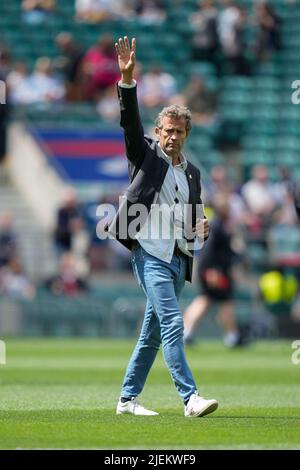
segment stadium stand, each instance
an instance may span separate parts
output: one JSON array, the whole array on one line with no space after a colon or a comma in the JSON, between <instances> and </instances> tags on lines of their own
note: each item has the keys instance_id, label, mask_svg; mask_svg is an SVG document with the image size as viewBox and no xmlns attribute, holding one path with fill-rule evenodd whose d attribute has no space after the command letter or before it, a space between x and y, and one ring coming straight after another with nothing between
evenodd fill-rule
<instances>
[{"instance_id":1,"label":"stadium stand","mask_svg":"<svg viewBox=\"0 0 300 470\"><path fill-rule=\"evenodd\" d=\"M104 196L114 199L121 188L126 187L126 163L117 113L113 114L116 104L110 90L100 89L93 99L84 99L84 76L78 78L76 99L72 101L64 90L61 95L57 92L67 88L60 64L64 55L55 40L60 32L70 33L78 45L86 52L104 35L109 34L114 39L123 35L136 36L138 43L138 58L141 70L138 79L142 90L143 77L154 64L159 64L176 79L176 92L170 101L183 100L186 86L194 76L201 76L208 90L216 95L217 107L211 119L194 126L187 145L187 150L192 159L202 170L204 186L204 197L209 193L210 175L216 164L227 168L232 191L241 200L239 210L234 202L235 222L243 236L244 248L240 260L245 272L245 284L250 283L253 301L256 292L258 276L266 270L268 263L273 263L274 233L278 233L276 249L280 254L288 252L294 260L298 260L300 231L290 205L289 183L300 176L300 106L292 103L292 83L300 77L300 5L298 1L269 0L279 20L280 47L268 50L263 58L255 53L260 30L260 19L253 0L240 0L235 3L244 11L243 42L242 54L244 67L244 74L237 74L219 47L212 60L196 60L193 56L193 39L195 32L190 16L199 9L197 1L164 0L165 19L161 21L139 17L136 12L126 18L121 15L108 18L96 23L89 23L75 19L75 0L56 1L53 12L37 22L26 20L19 0L0 3L0 42L9 49L9 72L16 72L16 64L21 61L28 67L23 76L6 74L7 82L13 86L19 80L31 78L36 66L36 61L42 57L49 57L54 74L46 73L57 93L57 98L41 100L30 98L28 102L17 102L12 92L11 123L20 122L42 149L48 164L56 171L62 186L73 185L80 195L82 204L88 207ZM274 204L270 212L255 214L243 200L243 186L250 181L255 165L263 165L267 170ZM24 255L24 264L37 283L48 271L46 259L53 257L49 248L44 249L42 268L34 253ZM143 121L148 132L152 133L152 125L158 109L144 106L141 110ZM52 302L39 301L45 294L38 290L34 310L27 304L28 315L37 315L40 310ZM93 266L110 269L106 261L99 260L104 254L98 246L95 250L97 259L88 259ZM237 286L237 299L251 310L251 303L242 298L243 284ZM62 312L71 311L75 304L68 298ZM4 201L7 194L17 188L1 186ZM48 226L48 234L40 235L48 244L52 234ZM32 326L31 332L49 330L40 326ZM83 334L90 334L93 329L88 327L79 329ZM91 300L91 311L96 312L97 300ZM300 264L295 261L293 267L298 277ZM37 222L31 222L37 234L41 228ZM59 301L55 298L51 311L57 310ZM27 236L33 240L37 238L31 230ZM280 167L285 167L287 176L282 176ZM46 70L46 61L39 65ZM96 268L92 276L100 275ZM17 213L17 208L11 207L12 212ZM208 197L206 201L209 210L210 202ZM61 329L56 334L67 333ZM113 113L108 115L104 113L108 110ZM282 248L282 239L287 242ZM220 13L220 2L216 2ZM110 329L105 325L103 332Z\"/></svg>"}]
</instances>

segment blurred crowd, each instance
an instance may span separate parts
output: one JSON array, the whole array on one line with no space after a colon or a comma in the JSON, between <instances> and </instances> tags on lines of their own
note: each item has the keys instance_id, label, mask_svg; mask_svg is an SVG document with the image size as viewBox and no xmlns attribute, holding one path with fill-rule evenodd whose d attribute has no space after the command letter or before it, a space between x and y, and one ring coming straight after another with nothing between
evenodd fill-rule
<instances>
[{"instance_id":1,"label":"blurred crowd","mask_svg":"<svg viewBox=\"0 0 300 470\"><path fill-rule=\"evenodd\" d=\"M163 0L74 0L75 14L74 20L95 24L105 21L120 19L138 19L147 23L164 21L166 14ZM22 0L23 20L32 24L42 23L52 17L59 15L59 4L54 0Z\"/></svg>"},{"instance_id":2,"label":"blurred crowd","mask_svg":"<svg viewBox=\"0 0 300 470\"><path fill-rule=\"evenodd\" d=\"M86 49L74 39L71 33L62 31L56 38L55 42L60 52L56 58L39 57L32 72L24 62L14 62L13 54L2 44L0 55L0 65L1 75L5 76L12 104L30 104L39 102L76 101L90 101L96 103L100 114L109 119L116 119L118 112L115 94L115 84L119 77L115 58L114 43L116 39L108 34L102 35L97 42ZM273 8L266 2L255 3L254 10L250 17L234 0L204 0L199 2L198 10L189 16L189 20L193 31L191 60L203 60L212 62L216 67L217 73L251 74L251 55L257 61L266 60L280 48L280 20ZM160 106L174 101L180 92L182 101L194 104L196 117L206 116L215 112L216 104L216 97L210 97L204 80L201 76L191 77L191 82L179 90L176 79L164 69L163 64L155 63L146 72L139 63L137 78L141 102L146 107ZM129 21L133 20L148 23L165 22L167 15L163 1L157 0L76 0L75 4L76 14L75 21L84 22L102 22L119 18ZM50 15L55 15L57 6L54 0L22 0L23 20L30 23L42 23ZM248 27L255 25L256 34L251 44L245 41L244 33ZM174 1L174 9L179 5L181 1ZM195 102L192 97L196 92L198 98Z\"/></svg>"},{"instance_id":3,"label":"blurred crowd","mask_svg":"<svg viewBox=\"0 0 300 470\"><path fill-rule=\"evenodd\" d=\"M0 294L9 296L13 298L31 300L35 294L35 289L34 285L28 277L24 270L21 260L18 239L19 234L14 230L13 217L11 213L5 210L0 216Z\"/></svg>"},{"instance_id":4,"label":"blurred crowd","mask_svg":"<svg viewBox=\"0 0 300 470\"><path fill-rule=\"evenodd\" d=\"M210 220L213 220L217 201L221 199L227 207L226 229L229 233L232 249L236 256L237 262L241 264L246 272L252 272L250 249L256 246L263 254L259 262L259 272L266 272L275 266L286 266L285 251L282 242L289 243L296 233L299 241L299 225L293 195L294 182L286 167L280 168L280 175L276 182L270 181L267 168L263 166L255 166L249 179L242 183L232 178L224 166L214 166L209 178L202 178L205 211ZM58 270L48 279L40 280L40 284L55 295L76 295L89 290L89 279L94 274L114 272L131 272L130 252L114 240L102 240L97 236L96 227L99 220L95 212L100 203L118 204L118 194L100 198L98 201L80 202L74 189L68 188L65 193L63 201L57 212L55 225L52 236L56 254ZM12 215L7 212L0 214L0 293L23 298L32 298L36 288L29 279L23 269L18 247L19 234L15 232ZM293 266L299 271L300 263ZM279 240L282 244L277 246L275 242Z\"/></svg>"},{"instance_id":5,"label":"blurred crowd","mask_svg":"<svg viewBox=\"0 0 300 470\"><path fill-rule=\"evenodd\" d=\"M107 121L117 121L119 116L119 107L115 90L115 84L119 77L114 48L115 39L109 34L102 34L96 43L86 48L76 40L70 32L61 31L54 40L58 52L56 57L38 57L32 71L25 61L15 61L13 52L4 43L0 44L0 80L6 80L7 100L12 106L76 102L85 102L93 104L100 117ZM251 75L253 64L270 59L273 53L280 49L280 20L274 8L265 1L254 3L252 14L247 13L235 0L201 0L198 5L197 10L189 16L188 20L192 29L192 45L190 61L197 63L203 60L214 65L217 77L226 74ZM136 76L140 103L147 110L177 102L186 105L192 110L194 123L200 126L213 126L218 123L218 91L212 88L202 73L192 73L184 84L165 69L164 64L156 62L148 64L146 70L139 62ZM96 23L121 19L127 22L134 21L147 24L164 24L168 19L168 12L164 0L76 0L74 21L82 23ZM50 19L60 15L59 4L54 0L23 0L21 4L23 21L30 25L42 24ZM5 138L8 110L8 104L0 108L0 162L6 153ZM255 29L255 36L250 42L245 40L245 33L249 27ZM172 6L174 11L183 4L182 0L173 0Z\"/></svg>"},{"instance_id":6,"label":"blurred crowd","mask_svg":"<svg viewBox=\"0 0 300 470\"><path fill-rule=\"evenodd\" d=\"M101 117L107 121L119 120L119 107L115 86L119 78L114 47L115 38L108 34L102 34L96 43L85 49L70 32L61 31L54 40L59 52L55 58L39 57L32 71L25 62L14 62L13 53L4 44L0 44L0 79L6 81L10 105L16 106L40 103L83 102L93 103ZM216 198L222 198L228 205L228 218L226 223L237 259L243 262L246 269L251 270L249 251L252 246L267 254L259 260L261 272L270 268L281 261L272 261L272 254L277 248L277 241L287 241L299 228L292 195L293 177L285 167L279 168L276 182L269 176L267 167L255 165L250 176L238 178L222 166L214 166L209 176L203 178L203 198L208 216L213 219ZM267 61L281 48L280 34L280 19L275 10L267 1L253 2L253 13L246 12L235 0L202 0L188 19L192 32L192 60L196 63L202 61L212 63L218 76L225 74L252 75L252 64ZM81 203L73 189L68 189L56 215L56 225L53 231L53 242L57 256L57 272L47 279L40 279L40 285L54 295L67 295L72 296L89 291L89 280L93 273L130 270L129 252L118 243L110 240L99 240L95 229L97 224L96 209L99 204L105 202L117 204L118 194L87 203ZM193 73L185 84L178 83L177 77L167 71L162 63L152 63L145 69L138 63L136 76L140 104L149 110L179 102L192 110L194 124L207 127L218 121L218 92L210 87L202 73ZM168 18L164 0L75 0L75 22L94 24L122 19L126 21L138 21L146 25L163 24ZM31 281L24 270L19 250L18 234L15 230L12 215L6 212L0 215L0 293L23 299L33 298L39 286ZM59 14L59 2L52 0L22 0L22 20L28 24L40 25ZM0 106L0 161L5 152L4 130L7 119L7 106ZM254 27L255 34L250 43L246 40L246 32L248 27ZM174 9L184 2L173 0Z\"/></svg>"}]
</instances>

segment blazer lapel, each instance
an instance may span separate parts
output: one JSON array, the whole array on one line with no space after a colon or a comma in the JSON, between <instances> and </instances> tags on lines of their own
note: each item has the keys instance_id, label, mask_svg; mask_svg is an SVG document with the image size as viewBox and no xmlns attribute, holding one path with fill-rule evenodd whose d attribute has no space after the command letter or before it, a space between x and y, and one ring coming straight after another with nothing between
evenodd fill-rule
<instances>
[{"instance_id":1,"label":"blazer lapel","mask_svg":"<svg viewBox=\"0 0 300 470\"><path fill-rule=\"evenodd\" d=\"M195 188L194 175L192 174L189 162L188 161L187 167L185 172L188 184L189 190L189 204L191 204L195 203L195 196L194 198L195 192Z\"/></svg>"}]
</instances>

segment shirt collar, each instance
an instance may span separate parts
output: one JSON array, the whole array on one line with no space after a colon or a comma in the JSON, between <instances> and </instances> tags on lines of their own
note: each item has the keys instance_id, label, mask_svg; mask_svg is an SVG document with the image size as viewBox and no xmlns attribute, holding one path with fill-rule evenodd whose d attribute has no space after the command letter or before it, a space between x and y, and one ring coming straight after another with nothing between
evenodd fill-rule
<instances>
[{"instance_id":1,"label":"shirt collar","mask_svg":"<svg viewBox=\"0 0 300 470\"><path fill-rule=\"evenodd\" d=\"M177 168L181 168L184 171L186 171L187 167L187 161L185 155L181 153L180 156L181 162L173 167ZM163 150L158 141L157 145L161 152L163 157L172 165L172 157L168 156Z\"/></svg>"}]
</instances>

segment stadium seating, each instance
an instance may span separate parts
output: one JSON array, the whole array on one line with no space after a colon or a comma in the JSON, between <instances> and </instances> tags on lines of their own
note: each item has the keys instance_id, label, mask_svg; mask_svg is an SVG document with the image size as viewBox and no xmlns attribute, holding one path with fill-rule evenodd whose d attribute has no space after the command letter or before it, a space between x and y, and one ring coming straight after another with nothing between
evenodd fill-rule
<instances>
[{"instance_id":1,"label":"stadium seating","mask_svg":"<svg viewBox=\"0 0 300 470\"><path fill-rule=\"evenodd\" d=\"M289 168L295 177L300 176L299 156L300 152L300 107L291 103L291 84L296 79L300 79L300 6L299 2L288 3L281 0L271 0L281 19L282 49L264 62L256 63L251 49L256 33L255 27L249 25L245 35L248 49L246 55L251 67L251 76L234 76L227 72L221 77L215 65L209 62L192 60L192 30L188 17L197 7L197 0L180 1L175 8L173 0L164 0L167 12L166 24L147 24L137 21L122 19L108 21L93 25L75 21L74 0L57 1L57 11L49 20L41 25L28 24L23 20L19 0L0 2L0 40L9 46L14 61L23 60L33 69L36 59L41 56L56 57L60 53L55 44L55 36L62 31L70 31L78 42L87 48L94 44L103 33L111 33L114 38L125 34L138 38L138 58L146 72L154 62L160 62L176 79L179 91L183 90L191 76L195 74L203 76L208 87L217 92L219 102L218 109L218 122L216 126L208 127L194 126L187 144L189 156L208 174L213 166L226 163L233 148L238 172L247 179L254 164L263 164L267 166L272 179L278 178L278 166L283 164ZM79 134L88 130L97 131L107 127L119 129L119 124L104 123L91 103L71 103L67 104L20 107L14 110L14 118L24 121L35 134L56 127L65 131L75 130ZM253 272L261 272L265 251L261 246L251 245L248 250ZM158 110L141 108L141 113L146 129L150 128ZM237 0L250 13L253 9L253 0ZM67 321L55 334L65 334L72 329ZM122 310L122 300L114 306L116 312ZM289 248L298 249L288 237ZM71 305L66 302L64 308L67 313ZM87 334L92 327L85 326ZM32 331L36 327L32 321ZM277 240L281 250L281 241Z\"/></svg>"}]
</instances>

